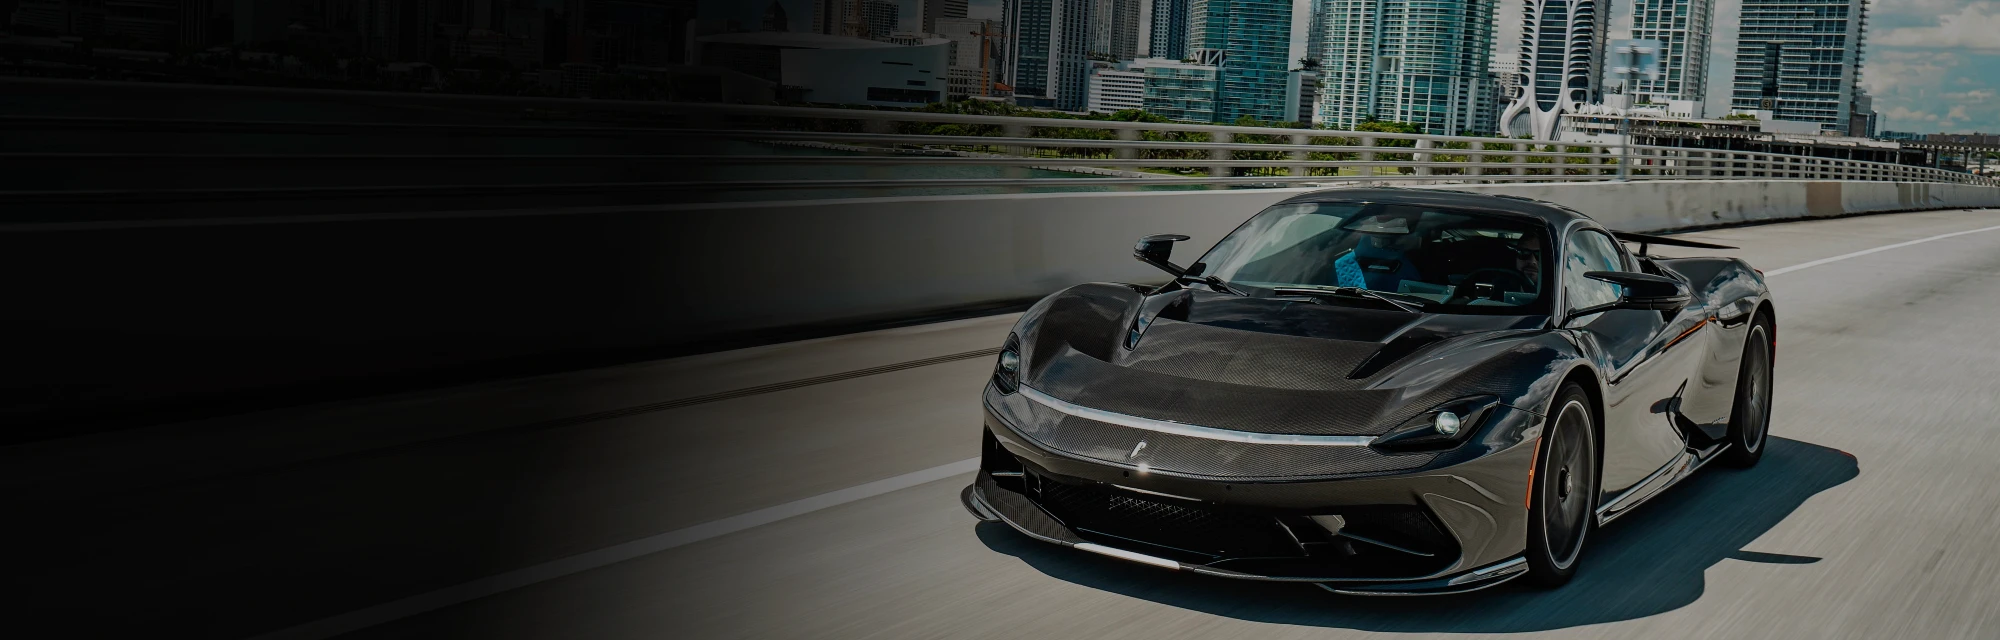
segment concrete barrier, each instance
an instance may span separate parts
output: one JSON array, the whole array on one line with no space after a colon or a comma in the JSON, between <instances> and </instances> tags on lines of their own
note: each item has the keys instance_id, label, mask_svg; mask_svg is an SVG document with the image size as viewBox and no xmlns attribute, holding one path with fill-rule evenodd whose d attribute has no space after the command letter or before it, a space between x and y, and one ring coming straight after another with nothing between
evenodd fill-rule
<instances>
[{"instance_id":1,"label":"concrete barrier","mask_svg":"<svg viewBox=\"0 0 2000 640\"><path fill-rule=\"evenodd\" d=\"M567 211L463 212L51 225L0 225L0 263L10 303L0 327L15 339L0 384L0 441L32 439L110 425L673 355L1022 302L1080 281L1159 281L1160 273L1129 258L1133 240L1148 233L1190 234L1177 259L1188 262L1240 222L1268 205L1306 189L1175 192L1033 194L605 208ZM1937 184L1697 181L1502 185L1450 187L1551 200L1585 212L1616 229L1640 231L1882 211L2000 206L2000 188Z\"/></svg>"}]
</instances>

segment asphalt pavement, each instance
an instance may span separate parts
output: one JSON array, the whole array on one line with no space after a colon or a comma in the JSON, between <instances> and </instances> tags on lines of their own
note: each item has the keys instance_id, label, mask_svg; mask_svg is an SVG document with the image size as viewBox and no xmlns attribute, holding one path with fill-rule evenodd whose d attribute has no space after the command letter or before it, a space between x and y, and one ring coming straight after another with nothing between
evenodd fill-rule
<instances>
[{"instance_id":1,"label":"asphalt pavement","mask_svg":"<svg viewBox=\"0 0 2000 640\"><path fill-rule=\"evenodd\" d=\"M2000 210L1881 215L1700 232L1687 237L1730 245L1770 276L1779 321L1773 441L1760 467L1742 471L1712 467L1590 538L1578 580L1555 592L1510 585L1474 594L1420 599L1340 597L1307 585L1253 583L1187 575L1033 542L999 525L980 525L957 504L978 439L978 392L1012 317L997 316L614 368L2 448L0 478L19 556L6 580L25 621L59 621L77 637L113 634L392 638L1327 638L1522 634L1635 638L2000 638L2000 447Z\"/></svg>"}]
</instances>

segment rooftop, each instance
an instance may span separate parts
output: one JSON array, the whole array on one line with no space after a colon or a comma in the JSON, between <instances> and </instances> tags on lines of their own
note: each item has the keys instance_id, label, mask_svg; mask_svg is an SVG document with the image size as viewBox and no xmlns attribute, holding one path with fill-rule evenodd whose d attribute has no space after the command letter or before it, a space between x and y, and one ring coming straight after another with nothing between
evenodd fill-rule
<instances>
[{"instance_id":1,"label":"rooftop","mask_svg":"<svg viewBox=\"0 0 2000 640\"><path fill-rule=\"evenodd\" d=\"M735 44L802 49L871 49L900 47L905 45L850 37L801 32L783 32L761 31L713 34L696 38L699 42L713 44ZM925 39L925 44L950 42L944 38Z\"/></svg>"}]
</instances>

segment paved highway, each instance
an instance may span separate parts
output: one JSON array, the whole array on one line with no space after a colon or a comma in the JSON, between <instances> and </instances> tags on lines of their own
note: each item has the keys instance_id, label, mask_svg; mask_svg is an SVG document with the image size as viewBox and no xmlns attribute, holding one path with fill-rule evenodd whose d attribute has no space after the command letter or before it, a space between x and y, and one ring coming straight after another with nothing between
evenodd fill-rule
<instances>
[{"instance_id":1,"label":"paved highway","mask_svg":"<svg viewBox=\"0 0 2000 640\"><path fill-rule=\"evenodd\" d=\"M1511 586L1460 596L1418 599L1342 598L1309 586L1239 582L1180 574L1032 542L999 525L978 525L956 503L977 444L977 394L1012 316L975 319L591 371L0 448L0 486L16 556L6 574L17 624L55 621L77 636L185 631L214 637L497 638L1307 638L1534 633L1554 637L1739 638L1991 638L2000 630L2000 454L2000 211L1938 211L1771 225L1691 234L1731 246L1770 275L1779 317L1774 441L1761 466L1744 472L1713 467L1592 538L1579 579L1554 593Z\"/></svg>"}]
</instances>

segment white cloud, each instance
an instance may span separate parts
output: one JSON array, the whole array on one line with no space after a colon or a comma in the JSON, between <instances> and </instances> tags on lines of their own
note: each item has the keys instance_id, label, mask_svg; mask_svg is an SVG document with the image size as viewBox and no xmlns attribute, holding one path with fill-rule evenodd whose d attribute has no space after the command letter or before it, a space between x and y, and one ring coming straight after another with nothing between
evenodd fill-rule
<instances>
[{"instance_id":1,"label":"white cloud","mask_svg":"<svg viewBox=\"0 0 2000 640\"><path fill-rule=\"evenodd\" d=\"M1900 87L1915 87L1930 88L1962 62L1960 56L1947 52L1890 50L1880 50L1870 54L1862 70L1861 86L1875 96L1893 95Z\"/></svg>"},{"instance_id":2,"label":"white cloud","mask_svg":"<svg viewBox=\"0 0 2000 640\"><path fill-rule=\"evenodd\" d=\"M1901 106L1896 106L1881 112L1880 115L1894 121L1917 121L1934 122L1938 120L1937 114L1922 111L1914 110Z\"/></svg>"},{"instance_id":3,"label":"white cloud","mask_svg":"<svg viewBox=\"0 0 2000 640\"><path fill-rule=\"evenodd\" d=\"M2000 3L1985 1L1962 5L1957 13L1938 15L1935 26L1918 26L1891 28L1875 40L1876 44L1886 46L1988 50L2000 50L2000 7Z\"/></svg>"}]
</instances>

